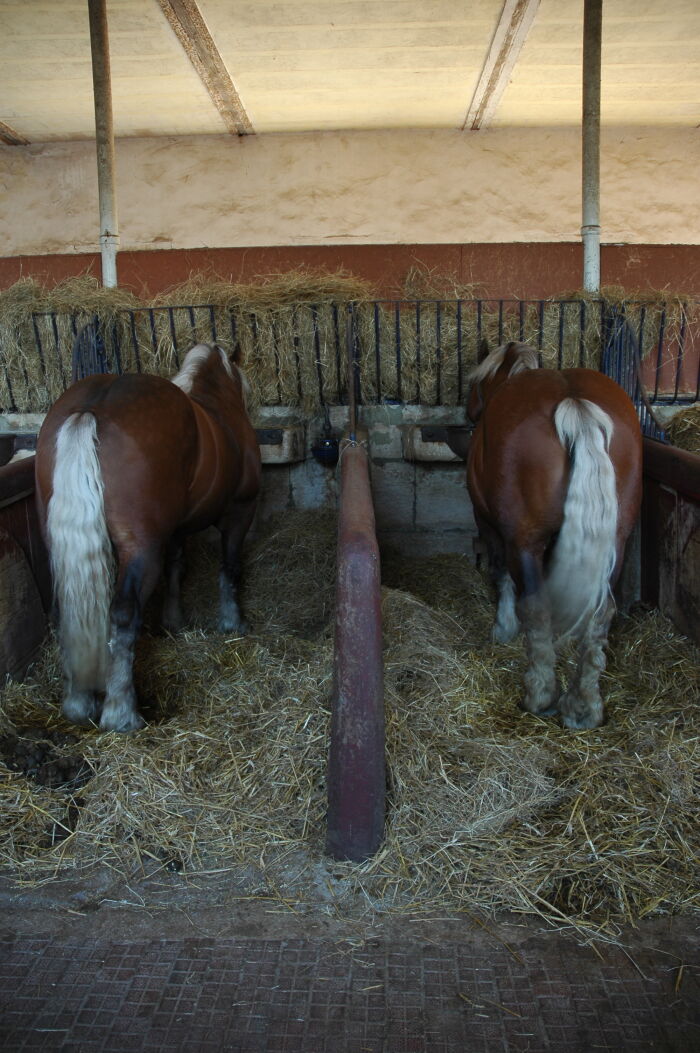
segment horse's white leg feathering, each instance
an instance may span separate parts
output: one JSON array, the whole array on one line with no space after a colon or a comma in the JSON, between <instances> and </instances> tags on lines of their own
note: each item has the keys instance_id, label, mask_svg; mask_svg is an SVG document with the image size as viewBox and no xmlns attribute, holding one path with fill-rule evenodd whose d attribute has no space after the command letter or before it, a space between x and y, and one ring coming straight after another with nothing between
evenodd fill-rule
<instances>
[{"instance_id":1,"label":"horse's white leg feathering","mask_svg":"<svg viewBox=\"0 0 700 1053\"><path fill-rule=\"evenodd\" d=\"M613 430L612 419L590 400L566 398L560 403L555 411L554 422L559 439L570 452L571 464L569 483L563 511L563 521L548 568L546 586L551 608L554 631L560 638L584 633L591 618L606 609L610 596L610 580L616 562L616 539L618 508L615 473L608 449Z\"/></svg>"},{"instance_id":2,"label":"horse's white leg feathering","mask_svg":"<svg viewBox=\"0 0 700 1053\"><path fill-rule=\"evenodd\" d=\"M57 432L52 496L48 504L47 525L54 587L59 610L59 637L66 680L65 715L80 723L94 718L92 692L104 690L108 656L107 646L114 563L112 549L105 518L102 477L97 452L96 419L91 413L71 415Z\"/></svg>"}]
</instances>

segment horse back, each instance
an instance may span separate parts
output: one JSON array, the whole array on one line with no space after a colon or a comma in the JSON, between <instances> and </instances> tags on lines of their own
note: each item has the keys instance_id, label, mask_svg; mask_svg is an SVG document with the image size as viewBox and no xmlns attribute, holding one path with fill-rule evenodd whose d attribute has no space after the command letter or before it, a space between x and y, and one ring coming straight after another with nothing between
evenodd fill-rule
<instances>
[{"instance_id":1,"label":"horse back","mask_svg":"<svg viewBox=\"0 0 700 1053\"><path fill-rule=\"evenodd\" d=\"M51 495L56 436L65 421L73 414L91 413L96 421L98 459L104 482L105 506L112 536L172 530L185 513L189 481L197 455L197 426L191 403L187 396L167 380L158 376L125 374L91 376L75 384L60 397L47 414L37 442L37 487L42 508L46 508Z\"/></svg>"},{"instance_id":2,"label":"horse back","mask_svg":"<svg viewBox=\"0 0 700 1053\"><path fill-rule=\"evenodd\" d=\"M553 413L564 398L586 399L596 404L612 418L613 426L610 454L615 470L621 507L630 511L623 516L625 523L636 516L641 485L641 435L636 411L623 389L603 373L586 369L564 370L529 370L513 376L493 392L475 429L470 449L467 479L475 510L503 533L517 538L520 545L526 548L537 537L556 533L560 529L569 473L569 455L557 438Z\"/></svg>"}]
</instances>

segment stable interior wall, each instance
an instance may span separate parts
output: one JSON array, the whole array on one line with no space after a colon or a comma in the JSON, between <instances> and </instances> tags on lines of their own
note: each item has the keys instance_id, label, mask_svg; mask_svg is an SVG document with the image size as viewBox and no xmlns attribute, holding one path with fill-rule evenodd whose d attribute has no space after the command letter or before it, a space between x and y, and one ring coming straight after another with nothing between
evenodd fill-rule
<instances>
[{"instance_id":1,"label":"stable interior wall","mask_svg":"<svg viewBox=\"0 0 700 1053\"><path fill-rule=\"evenodd\" d=\"M544 129L490 129L474 133L430 130L117 140L116 148L121 284L153 293L187 278L192 270L211 270L237 281L298 265L341 267L373 280L386 295L396 292L409 267L418 262L473 285L475 295L528 297L560 295L580 287L581 136L578 128ZM696 182L700 161L700 133L696 129L603 128L601 142L602 281L636 291L651 288L700 295L700 204ZM52 281L91 268L99 277L97 183L94 142L73 142L0 148L0 288L27 274Z\"/></svg>"}]
</instances>

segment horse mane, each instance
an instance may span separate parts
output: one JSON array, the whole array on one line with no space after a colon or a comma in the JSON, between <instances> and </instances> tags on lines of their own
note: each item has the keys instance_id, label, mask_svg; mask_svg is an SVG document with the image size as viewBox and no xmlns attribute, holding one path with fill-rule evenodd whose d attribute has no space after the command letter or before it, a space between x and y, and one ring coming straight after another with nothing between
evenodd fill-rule
<instances>
[{"instance_id":1,"label":"horse mane","mask_svg":"<svg viewBox=\"0 0 700 1053\"><path fill-rule=\"evenodd\" d=\"M511 342L495 349L486 356L469 374L467 378L471 383L477 383L493 377L503 364L507 354L511 354L513 361L508 376L512 376L530 369L538 369L539 365L537 352L529 344L518 342Z\"/></svg>"},{"instance_id":2,"label":"horse mane","mask_svg":"<svg viewBox=\"0 0 700 1053\"><path fill-rule=\"evenodd\" d=\"M218 344L197 344L187 352L181 368L171 381L187 393L191 393L194 380L202 365L214 351L218 352L222 363L228 375L233 379L233 375L231 365L225 352Z\"/></svg>"}]
</instances>

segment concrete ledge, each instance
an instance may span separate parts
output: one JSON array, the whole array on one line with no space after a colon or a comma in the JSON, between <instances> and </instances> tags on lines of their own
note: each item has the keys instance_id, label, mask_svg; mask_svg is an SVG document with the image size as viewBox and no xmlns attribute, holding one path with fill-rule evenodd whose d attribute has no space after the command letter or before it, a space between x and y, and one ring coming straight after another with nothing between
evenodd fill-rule
<instances>
[{"instance_id":1,"label":"concrete ledge","mask_svg":"<svg viewBox=\"0 0 700 1053\"><path fill-rule=\"evenodd\" d=\"M414 461L450 463L460 461L459 457L452 451L443 438L438 435L437 429L429 424L408 425L403 429L402 442L403 457L407 460ZM444 432L444 428L440 429Z\"/></svg>"}]
</instances>

